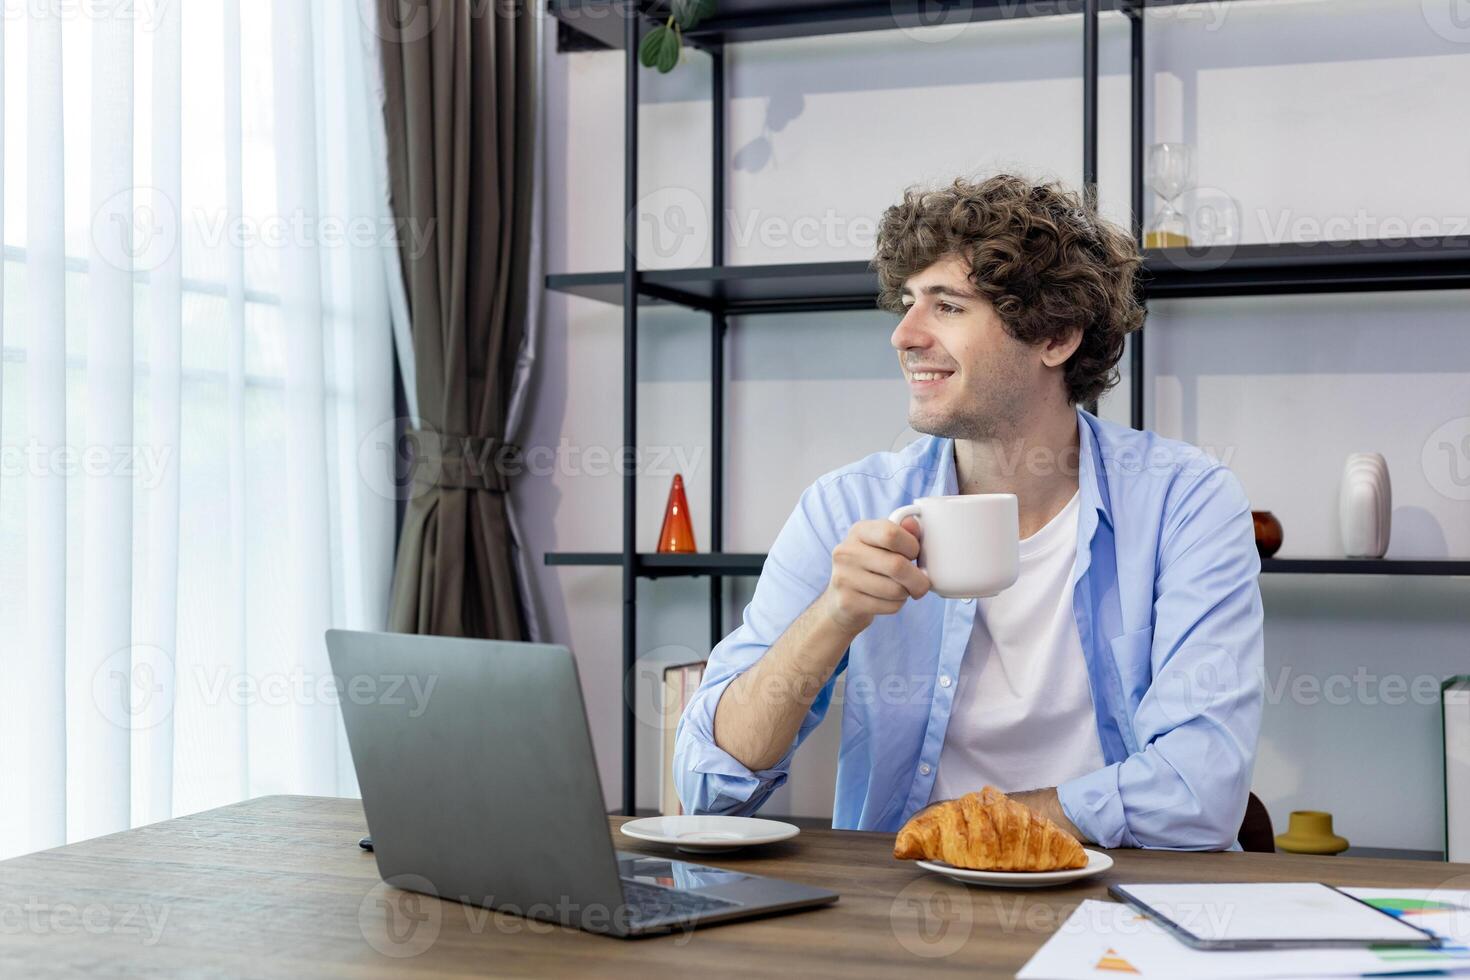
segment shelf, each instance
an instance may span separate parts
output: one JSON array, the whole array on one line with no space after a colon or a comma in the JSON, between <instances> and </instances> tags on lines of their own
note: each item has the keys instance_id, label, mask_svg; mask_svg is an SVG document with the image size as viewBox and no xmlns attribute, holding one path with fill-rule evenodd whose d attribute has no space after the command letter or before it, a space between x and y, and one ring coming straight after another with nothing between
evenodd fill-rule
<instances>
[{"instance_id":1,"label":"shelf","mask_svg":"<svg viewBox=\"0 0 1470 980\"><path fill-rule=\"evenodd\" d=\"M1417 290L1470 288L1470 237L1241 245L1222 249L1145 249L1145 293L1151 298Z\"/></svg>"},{"instance_id":2,"label":"shelf","mask_svg":"<svg viewBox=\"0 0 1470 980\"><path fill-rule=\"evenodd\" d=\"M1451 576L1470 576L1470 559L1271 558L1262 560L1262 574L1291 574ZM637 575L647 578L702 575L751 576L760 574L766 555L753 553L679 554L641 553L637 557ZM619 567L623 556L616 552L578 553L559 552L545 554L545 564L553 566L594 566Z\"/></svg>"},{"instance_id":3,"label":"shelf","mask_svg":"<svg viewBox=\"0 0 1470 980\"><path fill-rule=\"evenodd\" d=\"M1442 239L1404 239L1396 242L1364 241L1241 245L1228 249L1145 249L1143 290L1151 298L1166 298L1423 289L1470 288L1470 238ZM876 309L877 278L864 261L711 267L671 270L647 270L639 273L642 302L665 303L732 315ZM546 288L613 304L622 302L622 272L548 274Z\"/></svg>"},{"instance_id":4,"label":"shelf","mask_svg":"<svg viewBox=\"0 0 1470 980\"><path fill-rule=\"evenodd\" d=\"M733 315L757 313L812 312L827 310L871 310L876 308L877 278L864 261L712 267L671 270L648 270L640 272L640 295L643 302L670 303L706 311L722 311ZM547 275L546 288L618 305L622 304L622 271L611 272Z\"/></svg>"},{"instance_id":5,"label":"shelf","mask_svg":"<svg viewBox=\"0 0 1470 980\"><path fill-rule=\"evenodd\" d=\"M720 553L716 554L706 553L680 554L672 553L641 553L636 556L635 568L637 576L647 578L705 576L709 575L754 576L759 575L765 560L765 554ZM621 567L622 555L618 552L575 553L569 552L551 552L545 554L545 564L549 566L588 566Z\"/></svg>"},{"instance_id":6,"label":"shelf","mask_svg":"<svg viewBox=\"0 0 1470 980\"><path fill-rule=\"evenodd\" d=\"M1349 574L1439 576L1470 576L1470 559L1356 558L1273 558L1262 560L1262 573L1311 574Z\"/></svg>"},{"instance_id":7,"label":"shelf","mask_svg":"<svg viewBox=\"0 0 1470 980\"><path fill-rule=\"evenodd\" d=\"M956 0L940 5L931 0L763 0L720 0L717 14L684 34L686 40L699 47L710 47L730 43L953 25L972 22L1081 14L1084 0L1050 0L1041 4L1022 0ZM623 19L613 12L614 0L549 0L549 10L560 22L592 39L602 48L617 49L623 48ZM667 5L643 1L638 5L650 23L664 19L652 15L655 9L667 10ZM1124 0L1100 0L1100 11L1115 12L1128 5ZM1190 3L1198 0L1148 0L1148 6L1171 6Z\"/></svg>"}]
</instances>

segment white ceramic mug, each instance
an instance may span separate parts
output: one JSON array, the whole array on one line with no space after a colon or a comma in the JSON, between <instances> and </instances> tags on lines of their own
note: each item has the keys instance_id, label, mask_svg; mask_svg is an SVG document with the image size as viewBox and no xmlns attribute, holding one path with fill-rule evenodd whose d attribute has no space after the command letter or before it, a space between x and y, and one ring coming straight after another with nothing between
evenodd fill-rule
<instances>
[{"instance_id":1,"label":"white ceramic mug","mask_svg":"<svg viewBox=\"0 0 1470 980\"><path fill-rule=\"evenodd\" d=\"M919 498L915 503L896 509L888 518L897 524L908 517L916 517L921 529L921 550L917 565L928 574L934 593L947 598L988 597L999 593L1016 582L1019 570L1019 524L1017 495L1009 493L991 493Z\"/></svg>"}]
</instances>

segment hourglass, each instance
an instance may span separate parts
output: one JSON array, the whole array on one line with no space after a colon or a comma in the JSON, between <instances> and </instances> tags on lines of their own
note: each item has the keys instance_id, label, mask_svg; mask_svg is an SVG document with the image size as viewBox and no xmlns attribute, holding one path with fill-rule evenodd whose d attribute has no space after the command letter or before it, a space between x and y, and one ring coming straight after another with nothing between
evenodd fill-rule
<instances>
[{"instance_id":1,"label":"hourglass","mask_svg":"<svg viewBox=\"0 0 1470 980\"><path fill-rule=\"evenodd\" d=\"M1144 243L1149 248L1181 247L1190 245L1187 219L1176 206L1179 197L1193 186L1194 174L1194 154L1191 145L1183 143L1157 143L1149 148L1146 166L1146 177L1150 187L1162 200L1162 205L1157 208L1146 229Z\"/></svg>"}]
</instances>

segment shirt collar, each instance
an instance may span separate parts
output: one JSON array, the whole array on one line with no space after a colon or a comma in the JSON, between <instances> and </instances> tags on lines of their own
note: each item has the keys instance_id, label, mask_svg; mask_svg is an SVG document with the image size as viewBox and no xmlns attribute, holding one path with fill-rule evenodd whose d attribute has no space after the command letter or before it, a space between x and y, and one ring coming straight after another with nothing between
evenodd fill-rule
<instances>
[{"instance_id":1,"label":"shirt collar","mask_svg":"<svg viewBox=\"0 0 1470 980\"><path fill-rule=\"evenodd\" d=\"M956 468L953 450L954 440L950 438L937 439L939 455L934 478L931 482L927 495L932 497L958 494Z\"/></svg>"},{"instance_id":2,"label":"shirt collar","mask_svg":"<svg viewBox=\"0 0 1470 980\"><path fill-rule=\"evenodd\" d=\"M1076 411L1079 431L1079 481L1080 503L1083 508L1095 511L1110 528L1114 527L1110 509L1110 499L1094 426L1098 421L1096 417L1078 407ZM958 491L952 439L937 440L939 454L934 474L927 496L955 495Z\"/></svg>"},{"instance_id":3,"label":"shirt collar","mask_svg":"<svg viewBox=\"0 0 1470 980\"><path fill-rule=\"evenodd\" d=\"M1082 504L1095 510L1111 529L1115 526L1111 515L1110 502L1102 456L1099 450L1095 428L1099 420L1085 410L1078 408L1079 442L1079 486Z\"/></svg>"}]
</instances>

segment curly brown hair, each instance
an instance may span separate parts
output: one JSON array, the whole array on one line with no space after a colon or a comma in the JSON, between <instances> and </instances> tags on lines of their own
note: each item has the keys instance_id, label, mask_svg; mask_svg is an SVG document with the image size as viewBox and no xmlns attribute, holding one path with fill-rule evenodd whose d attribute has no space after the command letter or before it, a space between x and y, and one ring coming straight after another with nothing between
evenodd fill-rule
<instances>
[{"instance_id":1,"label":"curly brown hair","mask_svg":"<svg viewBox=\"0 0 1470 980\"><path fill-rule=\"evenodd\" d=\"M1118 383L1117 363L1123 353L1126 335L1141 327L1146 313L1134 290L1141 258L1129 233L1102 218L1076 194L1055 182L1035 183L1011 174L1000 174L976 183L960 179L939 190L910 189L881 216L873 265L880 279L880 307L902 314L901 291L907 279L947 256L957 255L969 260L971 283L992 305L1009 335L1027 344L1066 337L1073 328L1082 327L1082 341L1065 365L1065 382L1070 404L1089 403Z\"/></svg>"}]
</instances>

